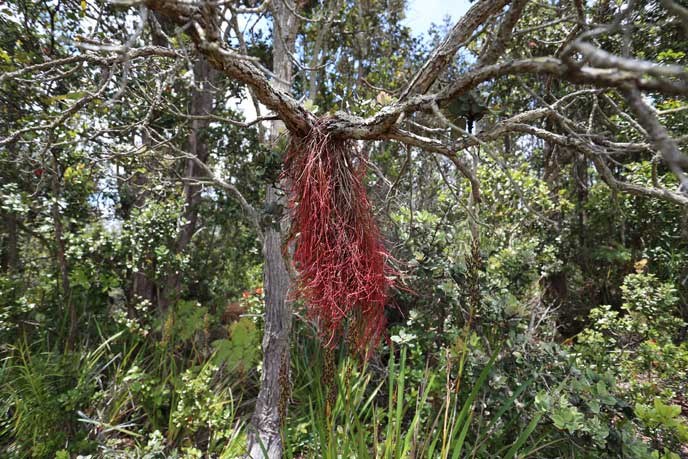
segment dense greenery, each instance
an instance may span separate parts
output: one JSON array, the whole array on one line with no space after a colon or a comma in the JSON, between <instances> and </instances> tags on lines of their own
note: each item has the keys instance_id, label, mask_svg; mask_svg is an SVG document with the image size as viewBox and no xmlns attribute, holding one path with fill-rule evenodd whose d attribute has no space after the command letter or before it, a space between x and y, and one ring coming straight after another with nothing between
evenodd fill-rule
<instances>
[{"instance_id":1,"label":"dense greenery","mask_svg":"<svg viewBox=\"0 0 688 459\"><path fill-rule=\"evenodd\" d=\"M587 157L522 133L469 148L483 197L474 203L468 182L447 159L387 140L363 144L372 164L365 181L400 277L387 313L387 338L367 361L346 348L324 350L316 329L296 300L291 359L291 395L282 425L286 458L524 458L688 458L688 212L683 205L610 189ZM263 205L265 184L278 181L285 143L265 144L263 124L237 125L221 119L241 119L249 100L236 82L201 70L189 56L179 60L168 57L68 67L57 77L32 81L28 75L0 80L0 139L0 188L0 458L70 458L242 457L260 382L264 312L261 247L249 218L231 186L256 208L262 225L274 225L284 210ZM447 25L436 26L421 40L403 25L404 2L367 1L361 11L342 0L329 10L317 2L298 2L304 16L327 10L340 19L320 38L321 22L306 22L299 32L298 56L306 61L316 40L332 57L307 61L319 74L310 82L303 71L294 76L294 92L308 98L307 107L323 114L342 109L366 116L385 106L446 32ZM90 39L127 43L133 12L97 2L34 2L18 0L0 4L0 72L5 74L49 60L68 57ZM474 133L546 98L549 104L573 92L575 88L530 75L491 81L459 104L481 112ZM638 9L632 45L648 59L686 66L686 40L678 24L666 26L667 14L656 1ZM614 173L631 183L677 189L677 176L645 150L618 157ZM651 100L676 138L688 135L686 100L656 94ZM539 30L539 41L514 41L509 52L519 56L545 56L566 33L558 23ZM566 116L585 125L598 107L624 106L623 99L613 91L567 106ZM548 2L531 2L518 26L523 30L556 20L560 12ZM266 29L246 29L249 53L269 67L272 45ZM483 28L457 58L449 80L476 59L489 31ZM638 140L631 122L619 113L604 117L618 142ZM192 107L211 81L213 122L197 125ZM208 147L205 161L217 180L193 170L191 139ZM612 3L600 2L588 11L601 23L613 16ZM190 50L189 39L161 20L170 42ZM83 110L48 127L77 101L84 101ZM147 26L140 39L157 39ZM89 30L96 18L104 29ZM622 46L610 37L609 50ZM365 31L365 41L349 30Z\"/></svg>"}]
</instances>

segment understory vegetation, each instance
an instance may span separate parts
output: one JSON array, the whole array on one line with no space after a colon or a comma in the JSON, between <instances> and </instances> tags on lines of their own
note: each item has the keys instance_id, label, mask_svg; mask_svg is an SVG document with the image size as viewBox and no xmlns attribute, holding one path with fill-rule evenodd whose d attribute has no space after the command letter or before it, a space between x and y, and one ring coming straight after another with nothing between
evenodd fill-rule
<instances>
[{"instance_id":1,"label":"understory vegetation","mask_svg":"<svg viewBox=\"0 0 688 459\"><path fill-rule=\"evenodd\" d=\"M466 37L454 46L451 62L423 66L427 56L442 56L460 29L447 22L418 37L404 24L405 1L202 2L187 18L184 2L0 1L0 345L0 458L243 458L271 430L282 441L269 459L351 458L412 459L621 458L688 459L688 208L683 157L664 155L655 132L671 135L678 155L688 142L686 2L475 1L469 6ZM584 55L590 42L616 59L603 65L608 54ZM660 121L658 131L646 128L644 115ZM329 211L347 225L332 229ZM445 98L456 81L466 85ZM422 70L438 67L432 80Z\"/></svg>"},{"instance_id":2,"label":"understory vegetation","mask_svg":"<svg viewBox=\"0 0 688 459\"><path fill-rule=\"evenodd\" d=\"M406 243L398 249L413 266L406 291L397 294L397 310L390 310L389 338L369 361L348 355L344 348L334 354L334 378L328 378L326 356L312 327L298 322L293 334L291 399L284 432L285 457L620 457L675 458L685 453L688 431L685 415L688 353L680 307L686 291L675 287L686 270L680 213L633 198L622 198L628 241L646 241L643 248L618 239L618 222L609 221L604 207L609 191L597 184L584 204L588 225L609 229L587 243L589 260L564 238L550 236L545 227L519 224L524 215L511 214L508 234L500 226L484 227L479 261L469 257L470 231L456 222L465 219L449 193L436 195L436 211L394 211L390 222ZM10 457L171 457L239 457L245 448L245 433L258 383L263 300L257 257L234 260L223 255L236 240L199 245L184 264L220 264L200 280L184 279L203 300L180 299L164 314L156 315L144 300L129 306L121 297L128 260L133 254L129 241L149 238L145 231L159 232L164 219L179 218L174 212L165 213L155 205L141 213L156 217L120 231L100 227L96 220L70 234L71 295L81 313L77 341L65 349L67 328L55 273L38 240L24 248L24 273L3 276L3 358L0 373L3 452ZM527 170L518 179L526 193L540 193L547 188ZM669 230L661 235L642 222L653 214ZM474 311L466 301L477 279L481 301ZM576 209L561 190L558 207L564 216ZM227 304L212 288L224 292L230 277L236 292ZM518 198L506 191L500 199L502 206ZM568 280L565 292L554 288L563 275ZM576 331L561 331L561 322ZM558 294L557 302L542 298ZM153 250L164 254L163 243Z\"/></svg>"}]
</instances>

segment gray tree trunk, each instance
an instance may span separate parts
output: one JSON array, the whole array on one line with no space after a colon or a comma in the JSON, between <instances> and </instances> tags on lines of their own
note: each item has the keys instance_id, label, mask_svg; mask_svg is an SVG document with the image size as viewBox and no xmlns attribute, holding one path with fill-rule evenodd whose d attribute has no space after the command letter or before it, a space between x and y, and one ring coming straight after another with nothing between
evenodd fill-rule
<instances>
[{"instance_id":1,"label":"gray tree trunk","mask_svg":"<svg viewBox=\"0 0 688 459\"><path fill-rule=\"evenodd\" d=\"M263 361L260 390L251 422L252 426L248 438L248 456L253 459L277 459L282 457L283 447L281 435L281 421L286 412L286 405L290 389L289 371L290 363L289 338L291 327L291 307L287 299L290 279L286 263L282 254L282 234L287 225L283 221L276 224L267 226L264 230L263 252L264 258L265 327L262 344ZM274 35L273 46L273 70L278 79L272 85L289 92L289 83L292 78L292 64L288 53L293 51L298 24L295 17L285 5L288 1L291 9L295 8L292 0L272 2ZM277 205L284 205L285 197L274 185L269 185L266 194L266 208L273 208ZM273 122L269 130L269 140L274 146L282 128L281 122Z\"/></svg>"}]
</instances>

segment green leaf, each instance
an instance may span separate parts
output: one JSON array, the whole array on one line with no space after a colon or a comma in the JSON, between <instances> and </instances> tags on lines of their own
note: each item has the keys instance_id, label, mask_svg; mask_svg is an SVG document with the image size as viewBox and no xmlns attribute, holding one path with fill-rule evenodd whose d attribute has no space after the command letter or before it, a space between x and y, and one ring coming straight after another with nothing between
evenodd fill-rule
<instances>
[{"instance_id":1,"label":"green leaf","mask_svg":"<svg viewBox=\"0 0 688 459\"><path fill-rule=\"evenodd\" d=\"M256 326L250 318L245 317L234 323L229 327L230 336L229 339L222 339L214 341L212 345L215 350L213 361L216 365L224 364L230 369L247 369L254 365L259 356L259 334Z\"/></svg>"}]
</instances>

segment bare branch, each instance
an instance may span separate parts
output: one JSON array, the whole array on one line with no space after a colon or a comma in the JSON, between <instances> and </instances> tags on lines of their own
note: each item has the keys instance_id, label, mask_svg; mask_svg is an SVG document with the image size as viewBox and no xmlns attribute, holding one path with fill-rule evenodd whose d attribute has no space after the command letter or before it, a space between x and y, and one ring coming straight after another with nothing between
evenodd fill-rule
<instances>
[{"instance_id":1,"label":"bare branch","mask_svg":"<svg viewBox=\"0 0 688 459\"><path fill-rule=\"evenodd\" d=\"M678 65L662 65L649 61L626 58L614 55L588 43L577 40L571 44L572 48L580 52L588 62L602 68L614 68L642 74L648 74L659 78L670 77L680 78L684 80L688 80L688 73L685 67Z\"/></svg>"},{"instance_id":2,"label":"bare branch","mask_svg":"<svg viewBox=\"0 0 688 459\"><path fill-rule=\"evenodd\" d=\"M683 169L688 167L688 157L681 152L676 142L669 134L666 129L657 118L653 110L643 101L640 93L634 86L625 87L622 92L626 98L631 108L635 113L640 123L646 130L650 138L670 168L679 178L683 186L688 190L688 179L685 174Z\"/></svg>"},{"instance_id":3,"label":"bare branch","mask_svg":"<svg viewBox=\"0 0 688 459\"><path fill-rule=\"evenodd\" d=\"M227 191L235 198L249 218L261 240L262 238L262 230L258 213L255 209L245 198L236 186L218 177L206 163L202 161L196 156L191 154L185 153L185 157L194 161L194 163L200 167L213 183L219 186Z\"/></svg>"},{"instance_id":4,"label":"bare branch","mask_svg":"<svg viewBox=\"0 0 688 459\"><path fill-rule=\"evenodd\" d=\"M495 38L484 47L481 55L478 61L478 66L482 66L494 63L504 54L507 45L511 39L513 30L516 24L522 15L523 11L529 0L514 0L501 23Z\"/></svg>"},{"instance_id":5,"label":"bare branch","mask_svg":"<svg viewBox=\"0 0 688 459\"><path fill-rule=\"evenodd\" d=\"M393 128L382 137L387 139L399 141L407 145L418 147L424 150L438 153L450 159L461 173L465 177L470 181L473 195L476 201L480 201L480 184L468 163L464 160L458 157L456 151L448 147L438 140L422 136L397 128Z\"/></svg>"},{"instance_id":6,"label":"bare branch","mask_svg":"<svg viewBox=\"0 0 688 459\"><path fill-rule=\"evenodd\" d=\"M476 69L461 76L452 84L437 94L436 98L437 102L449 101L475 87L482 82L506 75L515 75L529 73L554 75L574 83L585 83L594 85L598 87L623 87L629 84L634 84L640 89L661 91L666 94L681 95L688 95L688 82L651 78L643 78L641 74L636 72L613 69L603 69L583 66L579 68L571 67L559 59L547 57L533 59L510 61L491 65ZM688 77L688 71L683 73Z\"/></svg>"},{"instance_id":7,"label":"bare branch","mask_svg":"<svg viewBox=\"0 0 688 459\"><path fill-rule=\"evenodd\" d=\"M234 185L224 180L220 177L203 161L195 155L181 149L170 142L166 142L167 147L186 159L191 160L202 169L204 173L212 183L229 192L237 201L247 215L250 221L256 230L258 237L262 240L263 235L259 215L255 208L248 202L238 188Z\"/></svg>"},{"instance_id":8,"label":"bare branch","mask_svg":"<svg viewBox=\"0 0 688 459\"><path fill-rule=\"evenodd\" d=\"M24 67L14 71L0 74L0 83L30 73L37 72L50 71L68 65L78 63L91 63L106 66L142 57L150 57L155 56L159 57L178 58L183 56L177 51L172 49L156 46L145 46L143 47L135 48L128 51L126 56L124 55L105 57L96 54L86 53L48 61ZM117 47L113 49L108 49L105 51L119 51L123 47Z\"/></svg>"},{"instance_id":9,"label":"bare branch","mask_svg":"<svg viewBox=\"0 0 688 459\"><path fill-rule=\"evenodd\" d=\"M634 195L643 196L660 199L665 201L684 206L688 206L688 195L679 192L675 192L662 188L650 188L616 179L604 160L604 158L597 149L593 146L574 135L570 135L566 136L550 132L546 130L523 124L511 126L513 130L530 134L556 144L575 149L583 153L592 161L604 182L613 189L629 193Z\"/></svg>"},{"instance_id":10,"label":"bare branch","mask_svg":"<svg viewBox=\"0 0 688 459\"><path fill-rule=\"evenodd\" d=\"M533 208L527 201L523 192L518 184L513 178L507 165L496 155L492 152L490 147L482 140L453 123L442 114L436 104L433 108L433 110L437 117L443 121L447 125L464 135L476 145L482 146L484 151L495 161L502 170L513 188L516 192L523 206L534 215L543 221L555 227L558 227L558 223L548 218L540 212ZM534 117L541 113L533 113ZM524 117L523 119L528 119Z\"/></svg>"},{"instance_id":11,"label":"bare branch","mask_svg":"<svg viewBox=\"0 0 688 459\"><path fill-rule=\"evenodd\" d=\"M663 188L650 188L627 182L616 179L602 157L595 155L590 156L596 169L600 174L602 178L611 188L631 194L641 196L651 197L681 205L688 206L688 196L682 193L673 192Z\"/></svg>"},{"instance_id":12,"label":"bare branch","mask_svg":"<svg viewBox=\"0 0 688 459\"><path fill-rule=\"evenodd\" d=\"M31 126L20 129L16 131L9 136L0 140L0 146L9 144L14 142L24 134L31 132L42 131L42 130L51 131L64 123L75 114L92 101L102 96L106 89L110 78L110 72L108 71L101 77L101 84L95 92L89 93L75 102L65 110L55 119L51 123L35 126ZM47 145L46 149L51 146Z\"/></svg>"}]
</instances>

